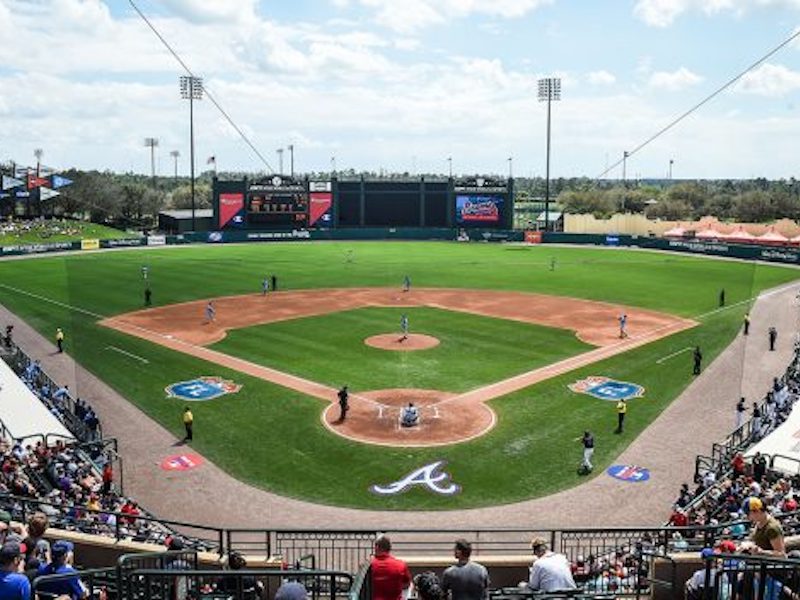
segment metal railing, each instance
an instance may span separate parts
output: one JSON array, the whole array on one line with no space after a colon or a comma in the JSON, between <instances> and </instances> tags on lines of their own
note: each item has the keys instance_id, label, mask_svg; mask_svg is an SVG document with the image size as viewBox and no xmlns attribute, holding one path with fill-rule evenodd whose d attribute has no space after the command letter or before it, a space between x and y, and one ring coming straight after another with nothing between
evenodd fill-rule
<instances>
[{"instance_id":1,"label":"metal railing","mask_svg":"<svg viewBox=\"0 0 800 600\"><path fill-rule=\"evenodd\" d=\"M721 554L708 558L699 576L700 585L691 580L687 583L686 596L692 600L727 600L731 599L742 600L790 600L798 597L800 589L800 560L762 556Z\"/></svg>"}]
</instances>

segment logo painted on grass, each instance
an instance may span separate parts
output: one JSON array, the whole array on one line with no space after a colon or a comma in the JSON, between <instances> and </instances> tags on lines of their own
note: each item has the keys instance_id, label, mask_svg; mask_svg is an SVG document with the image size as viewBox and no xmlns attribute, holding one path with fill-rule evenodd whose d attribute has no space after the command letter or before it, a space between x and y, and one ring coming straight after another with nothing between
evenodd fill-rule
<instances>
[{"instance_id":1,"label":"logo painted on grass","mask_svg":"<svg viewBox=\"0 0 800 600\"><path fill-rule=\"evenodd\" d=\"M162 461L160 465L160 469L167 471L186 471L201 466L205 460L201 456L194 454L181 454L169 456Z\"/></svg>"},{"instance_id":2,"label":"logo painted on grass","mask_svg":"<svg viewBox=\"0 0 800 600\"><path fill-rule=\"evenodd\" d=\"M573 392L587 394L602 400L613 401L626 400L644 395L645 391L644 387L633 383L614 380L607 377L591 376L578 381L568 386Z\"/></svg>"},{"instance_id":3,"label":"logo painted on grass","mask_svg":"<svg viewBox=\"0 0 800 600\"><path fill-rule=\"evenodd\" d=\"M406 491L412 487L418 485L426 487L430 491L442 495L453 495L461 491L461 487L449 480L451 475L439 470L447 463L441 460L421 467L399 480L384 486L377 484L370 486L370 491L379 495L395 495Z\"/></svg>"},{"instance_id":4,"label":"logo painted on grass","mask_svg":"<svg viewBox=\"0 0 800 600\"><path fill-rule=\"evenodd\" d=\"M607 473L610 476L621 481L633 483L643 482L649 480L650 476L649 469L633 465L614 465L608 468Z\"/></svg>"},{"instance_id":5,"label":"logo painted on grass","mask_svg":"<svg viewBox=\"0 0 800 600\"><path fill-rule=\"evenodd\" d=\"M237 393L243 386L232 381L217 377L204 376L191 380L171 384L165 388L168 397L172 397L187 401L207 401L221 396L226 394Z\"/></svg>"}]
</instances>

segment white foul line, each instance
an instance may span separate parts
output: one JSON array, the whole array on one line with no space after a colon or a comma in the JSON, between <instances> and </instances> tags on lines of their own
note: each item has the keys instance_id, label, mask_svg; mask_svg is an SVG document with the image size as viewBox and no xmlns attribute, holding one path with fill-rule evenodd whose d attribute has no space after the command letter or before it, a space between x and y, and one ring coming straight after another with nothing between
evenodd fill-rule
<instances>
[{"instance_id":1,"label":"white foul line","mask_svg":"<svg viewBox=\"0 0 800 600\"><path fill-rule=\"evenodd\" d=\"M143 358L135 354L126 351L115 346L106 346L106 349L109 349L125 355L142 362L149 365L149 360Z\"/></svg>"},{"instance_id":2,"label":"white foul line","mask_svg":"<svg viewBox=\"0 0 800 600\"><path fill-rule=\"evenodd\" d=\"M661 364L665 361L669 359L682 353L692 349L691 345L682 349L659 359L656 362L656 364Z\"/></svg>"}]
</instances>

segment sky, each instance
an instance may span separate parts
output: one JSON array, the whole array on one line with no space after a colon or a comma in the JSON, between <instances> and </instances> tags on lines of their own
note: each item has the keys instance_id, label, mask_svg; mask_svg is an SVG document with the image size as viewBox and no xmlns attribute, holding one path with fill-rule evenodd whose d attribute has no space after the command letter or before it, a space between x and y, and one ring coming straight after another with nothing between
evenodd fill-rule
<instances>
[{"instance_id":1,"label":"sky","mask_svg":"<svg viewBox=\"0 0 800 600\"><path fill-rule=\"evenodd\" d=\"M561 100L551 104L551 177L597 176L800 29L800 0L133 0L260 153L253 152L207 97L194 104L196 169L204 170L211 155L221 171L279 170L278 149L293 145L295 172L341 169L447 174L451 157L454 174L545 175L547 140L547 103L537 100L537 80L548 76L561 78ZM157 137L156 172L171 176L175 163L170 151L178 150L178 174L189 174L189 102L180 98L178 78L187 74L126 0L0 0L0 159L34 165L34 148L43 149L42 163L57 169L75 168L150 173L151 164L144 138ZM627 177L664 178L672 160L673 178L800 178L800 36L712 100L626 160ZM289 150L284 151L284 173L289 171ZM605 176L620 179L621 166Z\"/></svg>"}]
</instances>

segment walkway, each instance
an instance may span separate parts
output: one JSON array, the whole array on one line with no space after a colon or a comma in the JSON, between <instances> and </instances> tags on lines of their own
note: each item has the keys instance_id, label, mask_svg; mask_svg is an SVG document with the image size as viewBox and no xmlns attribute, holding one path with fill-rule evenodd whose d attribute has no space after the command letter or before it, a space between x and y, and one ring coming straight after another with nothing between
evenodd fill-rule
<instances>
[{"instance_id":1,"label":"walkway","mask_svg":"<svg viewBox=\"0 0 800 600\"><path fill-rule=\"evenodd\" d=\"M624 484L602 474L580 486L553 495L506 506L457 511L402 513L403 527L569 527L656 524L663 521L682 481L690 481L695 455L708 453L712 441L722 440L734 424L734 406L741 394L750 401L762 398L774 376L783 372L791 357L794 335L799 329L794 285L761 296L751 312L751 336L739 336L614 462L647 466L651 471L651 481L640 484ZM107 435L118 438L125 461L125 490L154 513L164 517L226 527L323 527L396 528L400 523L399 513L336 508L277 496L235 480L212 463L190 472L166 473L157 467L162 458L174 451L175 437L64 354L55 354L53 345L0 305L0 323L14 323L15 339L24 350L41 359L46 372L91 402L98 412ZM767 351L766 328L775 325L780 333L776 352ZM670 360L653 368L674 368Z\"/></svg>"}]
</instances>

